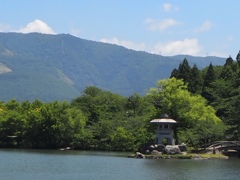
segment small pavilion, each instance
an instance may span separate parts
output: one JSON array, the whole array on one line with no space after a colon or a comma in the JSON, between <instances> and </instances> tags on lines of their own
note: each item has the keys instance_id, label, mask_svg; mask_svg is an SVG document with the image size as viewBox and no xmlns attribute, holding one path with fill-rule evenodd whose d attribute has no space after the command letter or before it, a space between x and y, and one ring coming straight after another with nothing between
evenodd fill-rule
<instances>
[{"instance_id":1,"label":"small pavilion","mask_svg":"<svg viewBox=\"0 0 240 180\"><path fill-rule=\"evenodd\" d=\"M173 131L172 126L177 123L175 120L168 118L170 117L166 114L162 114L164 115L161 115L160 119L154 119L149 122L158 125L156 139L156 144L162 144L166 143L168 145L175 145L174 139L173 136Z\"/></svg>"}]
</instances>

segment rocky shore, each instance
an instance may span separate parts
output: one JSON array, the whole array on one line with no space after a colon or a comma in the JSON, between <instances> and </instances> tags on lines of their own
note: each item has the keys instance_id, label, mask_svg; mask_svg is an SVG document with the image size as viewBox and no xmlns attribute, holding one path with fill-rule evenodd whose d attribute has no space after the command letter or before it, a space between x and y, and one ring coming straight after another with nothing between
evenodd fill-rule
<instances>
[{"instance_id":1,"label":"rocky shore","mask_svg":"<svg viewBox=\"0 0 240 180\"><path fill-rule=\"evenodd\" d=\"M196 160L213 159L229 159L229 157L222 154L191 154L179 154L175 155L161 154L143 154L139 152L134 153L136 154L132 154L128 156L129 158L146 159L191 159Z\"/></svg>"},{"instance_id":2,"label":"rocky shore","mask_svg":"<svg viewBox=\"0 0 240 180\"><path fill-rule=\"evenodd\" d=\"M221 153L213 154L215 153L198 153L200 154L194 153L189 153L185 144L177 145L167 145L165 146L161 144L154 144L156 145L151 145L146 148L141 154L141 152L137 152L134 154L128 156L129 158L148 159L193 159L197 160L206 159L228 159L228 156L226 156Z\"/></svg>"}]
</instances>

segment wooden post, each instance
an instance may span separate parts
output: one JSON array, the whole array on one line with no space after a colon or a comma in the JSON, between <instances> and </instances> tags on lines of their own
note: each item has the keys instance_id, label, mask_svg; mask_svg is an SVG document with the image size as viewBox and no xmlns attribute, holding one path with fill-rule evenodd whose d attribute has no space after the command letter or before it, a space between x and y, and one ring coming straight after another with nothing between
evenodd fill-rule
<instances>
[{"instance_id":1,"label":"wooden post","mask_svg":"<svg viewBox=\"0 0 240 180\"><path fill-rule=\"evenodd\" d=\"M213 154L216 154L215 145L213 145Z\"/></svg>"}]
</instances>

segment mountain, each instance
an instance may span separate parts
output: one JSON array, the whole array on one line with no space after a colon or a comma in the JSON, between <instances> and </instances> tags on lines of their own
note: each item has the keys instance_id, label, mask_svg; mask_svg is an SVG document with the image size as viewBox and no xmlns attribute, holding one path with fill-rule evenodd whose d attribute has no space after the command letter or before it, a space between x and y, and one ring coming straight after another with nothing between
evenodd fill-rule
<instances>
[{"instance_id":1,"label":"mountain","mask_svg":"<svg viewBox=\"0 0 240 180\"><path fill-rule=\"evenodd\" d=\"M217 57L197 57L186 55L182 55L167 57L144 52L131 50L120 46L104 43L81 39L68 34L50 35L35 33L24 34L18 33L0 33L0 100L7 101L11 99L15 99L20 101L25 100L33 101L35 98L43 101L66 100L70 100L81 95L81 92L88 86L94 86L127 96L137 93L144 95L146 90L155 86L157 80L169 77L173 69L178 67L185 57L191 65L196 64L200 69L208 66L211 61L213 65L223 65L226 59Z\"/></svg>"}]
</instances>

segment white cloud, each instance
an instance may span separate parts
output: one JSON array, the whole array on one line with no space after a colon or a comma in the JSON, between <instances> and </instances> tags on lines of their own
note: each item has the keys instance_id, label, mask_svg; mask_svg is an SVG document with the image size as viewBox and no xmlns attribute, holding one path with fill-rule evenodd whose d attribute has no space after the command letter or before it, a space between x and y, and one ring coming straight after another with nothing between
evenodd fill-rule
<instances>
[{"instance_id":1,"label":"white cloud","mask_svg":"<svg viewBox=\"0 0 240 180\"><path fill-rule=\"evenodd\" d=\"M106 43L114 44L126 47L127 48L139 51L144 51L146 49L146 45L143 43L136 43L132 41L124 40L119 40L119 39L115 37L110 39L104 38L99 41Z\"/></svg>"},{"instance_id":2,"label":"white cloud","mask_svg":"<svg viewBox=\"0 0 240 180\"><path fill-rule=\"evenodd\" d=\"M208 21L205 21L201 26L194 30L194 32L198 33L210 30L211 29L213 25L212 22Z\"/></svg>"},{"instance_id":3,"label":"white cloud","mask_svg":"<svg viewBox=\"0 0 240 180\"><path fill-rule=\"evenodd\" d=\"M161 21L158 21L150 18L145 20L145 24L147 24L149 29L152 31L158 31L156 30L162 31L166 30L166 29L171 27L174 26L181 24L181 23L175 20L170 18L171 19L165 19Z\"/></svg>"},{"instance_id":4,"label":"white cloud","mask_svg":"<svg viewBox=\"0 0 240 180\"><path fill-rule=\"evenodd\" d=\"M162 5L163 10L167 12L174 11L178 11L178 8L177 7L173 7L172 4L168 3L166 3Z\"/></svg>"},{"instance_id":5,"label":"white cloud","mask_svg":"<svg viewBox=\"0 0 240 180\"><path fill-rule=\"evenodd\" d=\"M152 53L158 54L172 56L170 55L185 54L192 55L197 56L195 55L200 55L202 48L199 43L197 39L185 39L181 41L173 41L165 43L159 43L155 45L154 50Z\"/></svg>"},{"instance_id":6,"label":"white cloud","mask_svg":"<svg viewBox=\"0 0 240 180\"><path fill-rule=\"evenodd\" d=\"M81 33L82 35L83 29L79 27L78 27L73 23L71 23L70 26L70 34L77 37L80 37Z\"/></svg>"},{"instance_id":7,"label":"white cloud","mask_svg":"<svg viewBox=\"0 0 240 180\"><path fill-rule=\"evenodd\" d=\"M71 28L70 33L70 34L74 36L79 37L81 31L80 30L75 28Z\"/></svg>"},{"instance_id":8,"label":"white cloud","mask_svg":"<svg viewBox=\"0 0 240 180\"><path fill-rule=\"evenodd\" d=\"M170 11L172 7L172 5L168 3L164 3L166 4L163 4L163 7L164 11Z\"/></svg>"},{"instance_id":9,"label":"white cloud","mask_svg":"<svg viewBox=\"0 0 240 180\"><path fill-rule=\"evenodd\" d=\"M228 56L225 52L213 51L209 53L207 53L207 56L211 56L222 57L227 58Z\"/></svg>"},{"instance_id":10,"label":"white cloud","mask_svg":"<svg viewBox=\"0 0 240 180\"><path fill-rule=\"evenodd\" d=\"M34 21L29 23L23 28L21 28L15 32L27 33L36 32L46 34L55 34L55 32L44 22L38 19L34 20Z\"/></svg>"},{"instance_id":11,"label":"white cloud","mask_svg":"<svg viewBox=\"0 0 240 180\"><path fill-rule=\"evenodd\" d=\"M155 54L160 54L165 56L169 56L181 54L186 54L196 56L205 56L205 54L202 54L202 48L197 39L185 39L181 41L174 41L162 43L160 42L152 46L147 45L144 43L138 43L131 41L123 40L119 40L119 39L115 37L110 39L105 39L105 38L100 40L101 42L119 45L131 49L139 51L144 51Z\"/></svg>"}]
</instances>

